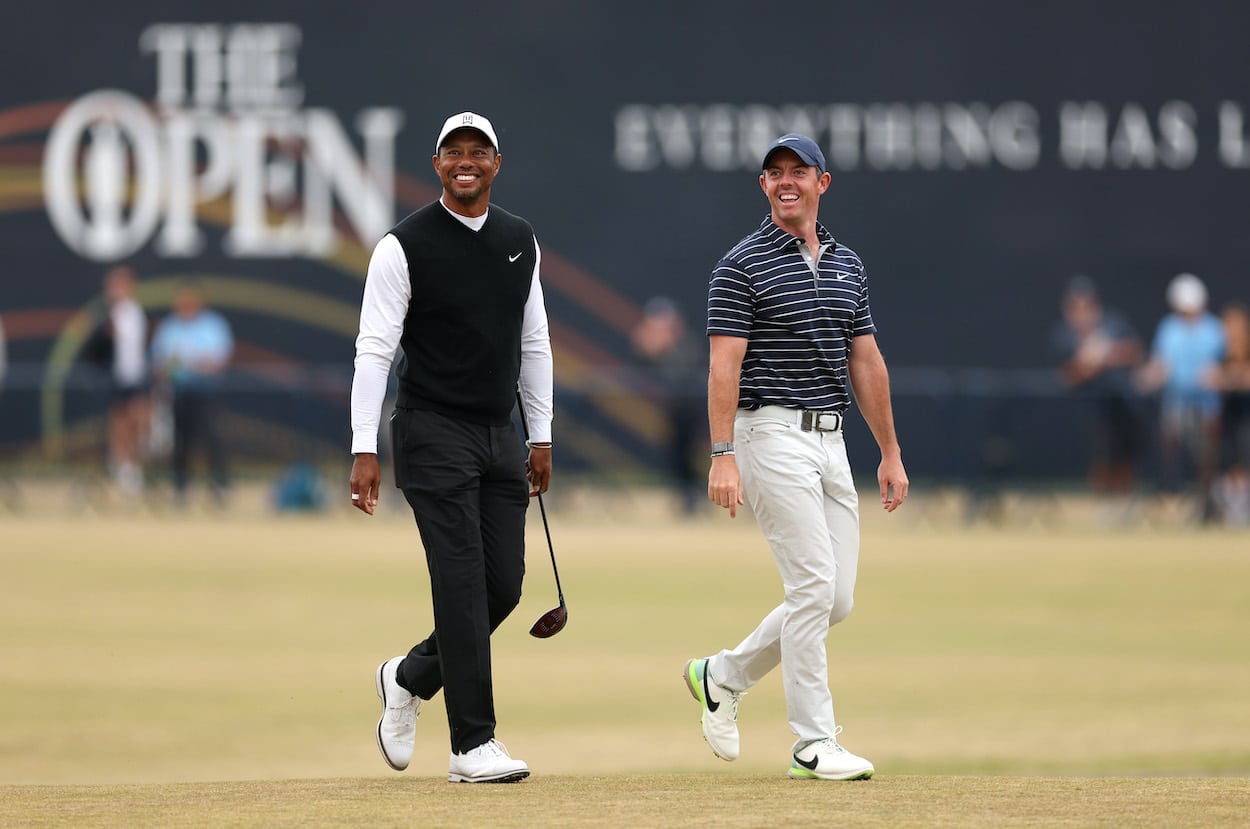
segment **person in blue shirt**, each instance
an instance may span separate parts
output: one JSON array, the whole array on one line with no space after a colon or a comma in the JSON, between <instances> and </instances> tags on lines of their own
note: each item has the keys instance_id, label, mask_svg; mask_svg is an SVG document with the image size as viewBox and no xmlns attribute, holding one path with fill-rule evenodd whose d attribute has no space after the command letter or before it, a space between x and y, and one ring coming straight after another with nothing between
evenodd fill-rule
<instances>
[{"instance_id":1,"label":"person in blue shirt","mask_svg":"<svg viewBox=\"0 0 1250 829\"><path fill-rule=\"evenodd\" d=\"M206 457L214 499L220 504L224 501L228 485L226 453L218 426L219 392L234 349L231 327L222 315L206 307L203 295L196 286L188 283L180 287L175 296L172 313L159 324L154 335L152 346L152 366L158 382L164 385L172 396L174 431L172 468L175 497L178 502L184 502L188 482L190 457L194 448L202 449Z\"/></svg>"},{"instance_id":2,"label":"person in blue shirt","mask_svg":"<svg viewBox=\"0 0 1250 829\"><path fill-rule=\"evenodd\" d=\"M1208 498L1217 460L1221 398L1215 381L1225 348L1225 334L1219 319L1207 309L1208 296L1205 284L1193 274L1181 273L1168 284L1167 299L1172 311L1159 322L1153 341L1151 359L1143 371L1144 386L1160 394L1161 485L1165 493L1179 495L1188 490L1201 497L1200 516L1204 521L1212 517Z\"/></svg>"}]
</instances>

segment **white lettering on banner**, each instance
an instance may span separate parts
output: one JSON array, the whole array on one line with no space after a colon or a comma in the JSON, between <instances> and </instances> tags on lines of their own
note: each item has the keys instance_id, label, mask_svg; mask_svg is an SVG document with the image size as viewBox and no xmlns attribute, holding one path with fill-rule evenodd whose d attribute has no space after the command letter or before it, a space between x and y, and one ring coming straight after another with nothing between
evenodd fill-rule
<instances>
[{"instance_id":1,"label":"white lettering on banner","mask_svg":"<svg viewBox=\"0 0 1250 829\"><path fill-rule=\"evenodd\" d=\"M1241 107L1234 102L1223 101L1219 109L1219 152L1221 160L1227 167L1242 168L1250 168L1250 148L1248 148L1244 129L1244 117Z\"/></svg>"},{"instance_id":2,"label":"white lettering on banner","mask_svg":"<svg viewBox=\"0 0 1250 829\"><path fill-rule=\"evenodd\" d=\"M333 215L336 200L357 236L369 246L384 235L393 222L394 141L402 124L402 113L393 107L361 110L355 125L363 140L363 159L335 113L320 108L298 109L305 95L297 80L295 53L301 39L299 27L288 24L155 24L141 33L140 49L157 57L156 108L123 90L99 90L80 97L64 111L50 131L44 158L45 203L53 227L67 245L84 257L100 261L124 258L155 238L155 251L169 257L192 257L204 248L204 234L196 222L198 206L225 199L231 207L223 247L230 256L329 256L337 244Z\"/></svg>"},{"instance_id":3,"label":"white lettering on banner","mask_svg":"<svg viewBox=\"0 0 1250 829\"><path fill-rule=\"evenodd\" d=\"M1198 156L1197 113L1189 103L1182 101L1171 101L1161 106L1158 119L1160 134L1159 150L1161 164L1172 169L1185 169L1193 165Z\"/></svg>"},{"instance_id":4,"label":"white lettering on banner","mask_svg":"<svg viewBox=\"0 0 1250 829\"><path fill-rule=\"evenodd\" d=\"M1111 116L1103 105L1093 102L1065 102L1060 109L1061 160L1072 169L1110 167L1118 169L1152 168L1159 164L1170 169L1186 169L1194 163L1198 155L1197 116L1193 107L1185 101L1172 101L1163 105L1153 123L1145 108L1135 103L1125 104L1112 124Z\"/></svg>"},{"instance_id":5,"label":"white lettering on banner","mask_svg":"<svg viewBox=\"0 0 1250 829\"><path fill-rule=\"evenodd\" d=\"M1107 154L1107 116L1104 108L1094 103L1080 104L1069 102L1062 104L1060 112L1060 149L1061 159L1065 166L1075 169L1083 167L1101 168L1105 166Z\"/></svg>"},{"instance_id":6,"label":"white lettering on banner","mask_svg":"<svg viewBox=\"0 0 1250 829\"><path fill-rule=\"evenodd\" d=\"M160 128L141 102L124 92L103 89L80 98L62 114L50 132L45 150L43 174L46 207L53 227L64 241L84 257L103 261L122 257L142 246L154 230L160 215L161 149ZM77 155L84 135L90 139L83 154L83 187L90 220L85 218L79 201ZM134 159L129 215L124 215L126 167Z\"/></svg>"},{"instance_id":7,"label":"white lettering on banner","mask_svg":"<svg viewBox=\"0 0 1250 829\"><path fill-rule=\"evenodd\" d=\"M154 24L143 31L139 41L141 52L156 54L158 84L156 98L158 104L167 109L195 109L261 112L285 112L297 108L303 101L303 89L295 80L297 74L296 51L301 41L301 30L293 24L241 24L228 27L216 24Z\"/></svg>"},{"instance_id":8,"label":"white lettering on banner","mask_svg":"<svg viewBox=\"0 0 1250 829\"><path fill-rule=\"evenodd\" d=\"M766 106L762 105L629 104L618 109L615 120L615 160L620 169L631 172L701 167L710 171L757 170L763 149L780 134L799 131L821 143L831 170L908 171L963 170L997 167L1028 172L1043 163L1044 137L1057 134L1056 163L1073 170L1188 169L1199 159L1199 113L1188 101L1170 100L1153 109L1132 101L1113 108L1100 102L1061 102L1053 131L1046 130L1040 109L1025 101L1011 100L1000 103L888 103ZM1250 168L1250 143L1246 140L1241 107L1225 100L1219 108L1219 160L1225 167Z\"/></svg>"},{"instance_id":9,"label":"white lettering on banner","mask_svg":"<svg viewBox=\"0 0 1250 829\"><path fill-rule=\"evenodd\" d=\"M713 171L757 168L761 151L779 134L794 132L810 135L827 146L830 167L847 171L864 167L879 170L962 168L997 163L1015 170L1035 166L1040 150L1038 114L1024 102L1008 102L993 108L987 105L888 104L811 106L713 105L707 107L666 105L627 105L616 112L615 158L620 169L638 172L664 167L684 169L700 165Z\"/></svg>"}]
</instances>

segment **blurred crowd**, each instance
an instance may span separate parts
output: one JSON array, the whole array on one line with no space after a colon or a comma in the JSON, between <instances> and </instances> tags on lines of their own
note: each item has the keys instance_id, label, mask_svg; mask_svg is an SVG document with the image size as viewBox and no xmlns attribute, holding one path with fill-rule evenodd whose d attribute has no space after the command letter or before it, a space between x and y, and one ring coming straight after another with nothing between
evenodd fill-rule
<instances>
[{"instance_id":1,"label":"blurred crowd","mask_svg":"<svg viewBox=\"0 0 1250 829\"><path fill-rule=\"evenodd\" d=\"M663 444L664 474L671 484L683 512L688 515L696 513L706 502L707 406L707 342L701 330L692 330L678 305L669 297L655 296L644 304L640 318L631 331L631 343L635 359L650 382L641 384L640 396L654 404L665 418Z\"/></svg>"},{"instance_id":2,"label":"blurred crowd","mask_svg":"<svg viewBox=\"0 0 1250 829\"><path fill-rule=\"evenodd\" d=\"M1065 384L1090 402L1092 410L1089 482L1109 523L1128 524L1138 519L1141 489L1138 478L1148 458L1154 461L1156 506L1194 523L1250 526L1250 312L1242 302L1228 301L1216 313L1210 309L1206 285L1195 274L1183 273L1171 279L1166 291L1167 313L1159 320L1148 346L1122 314L1104 304L1093 282L1082 275L1071 279L1062 297L1060 318L1051 339Z\"/></svg>"},{"instance_id":3,"label":"blurred crowd","mask_svg":"<svg viewBox=\"0 0 1250 829\"><path fill-rule=\"evenodd\" d=\"M1127 526L1139 523L1147 510L1172 522L1250 527L1250 307L1236 298L1214 304L1202 279L1184 272L1170 280L1159 303L1166 308L1147 337L1105 299L1092 279L1075 275L1064 288L1050 346L1063 383L1089 411L1088 484L1106 524ZM120 264L105 273L98 324L84 343L80 357L108 379L107 464L110 481L122 496L140 496L149 490L153 466L168 471L176 504L185 501L196 461L203 462L208 493L215 504L225 504L230 485L228 444L221 432L220 392L235 351L231 328L225 317L208 306L201 288L190 281L176 288L168 315L151 321L136 295L138 280L132 268ZM633 388L662 417L661 468L683 513L695 514L706 504L706 340L670 298L660 296L646 302L630 337L640 381ZM319 503L309 470L297 464L275 488L302 508ZM6 373L5 340L0 327L0 382Z\"/></svg>"},{"instance_id":4,"label":"blurred crowd","mask_svg":"<svg viewBox=\"0 0 1250 829\"><path fill-rule=\"evenodd\" d=\"M222 380L234 352L232 328L222 315L208 307L201 289L190 281L177 287L169 313L150 331L148 318L136 295L137 278L130 266L118 265L105 274L103 292L106 312L83 346L82 358L108 375L110 395L107 417L107 458L110 477L124 496L139 496L146 488L145 466L157 459L169 458L175 504L185 503L193 460L200 455L208 469L209 492L217 505L225 503L229 485L226 444L220 432L218 401Z\"/></svg>"}]
</instances>

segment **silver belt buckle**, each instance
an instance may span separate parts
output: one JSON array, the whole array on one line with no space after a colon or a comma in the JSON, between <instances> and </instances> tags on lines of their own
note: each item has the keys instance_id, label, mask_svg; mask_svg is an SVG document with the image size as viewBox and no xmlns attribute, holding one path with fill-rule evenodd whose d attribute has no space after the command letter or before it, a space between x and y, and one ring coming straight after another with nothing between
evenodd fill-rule
<instances>
[{"instance_id":1,"label":"silver belt buckle","mask_svg":"<svg viewBox=\"0 0 1250 829\"><path fill-rule=\"evenodd\" d=\"M841 426L841 415L837 412L821 412L805 410L802 415L801 427L803 431L838 431Z\"/></svg>"}]
</instances>

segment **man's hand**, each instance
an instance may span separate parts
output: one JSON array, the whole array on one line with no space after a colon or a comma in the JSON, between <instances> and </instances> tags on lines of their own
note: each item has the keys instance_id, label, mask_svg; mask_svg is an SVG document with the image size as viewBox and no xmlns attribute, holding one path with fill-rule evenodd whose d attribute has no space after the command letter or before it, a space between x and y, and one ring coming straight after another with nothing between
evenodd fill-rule
<instances>
[{"instance_id":1,"label":"man's hand","mask_svg":"<svg viewBox=\"0 0 1250 829\"><path fill-rule=\"evenodd\" d=\"M525 464L527 477L530 485L530 498L547 491L549 487L552 469L552 446L531 445L528 457Z\"/></svg>"},{"instance_id":2,"label":"man's hand","mask_svg":"<svg viewBox=\"0 0 1250 829\"><path fill-rule=\"evenodd\" d=\"M892 512L902 505L909 492L909 481L902 462L900 458L892 457L888 459L884 458L878 468L878 479L883 507L888 512Z\"/></svg>"},{"instance_id":3,"label":"man's hand","mask_svg":"<svg viewBox=\"0 0 1250 829\"><path fill-rule=\"evenodd\" d=\"M735 518L737 507L744 503L739 472L736 463L736 458L732 453L713 458L709 474L708 497L714 503L729 510L731 518Z\"/></svg>"},{"instance_id":4,"label":"man's hand","mask_svg":"<svg viewBox=\"0 0 1250 829\"><path fill-rule=\"evenodd\" d=\"M350 488L352 505L369 515L373 515L378 501L380 482L380 470L376 453L360 453L355 456L350 478Z\"/></svg>"}]
</instances>

